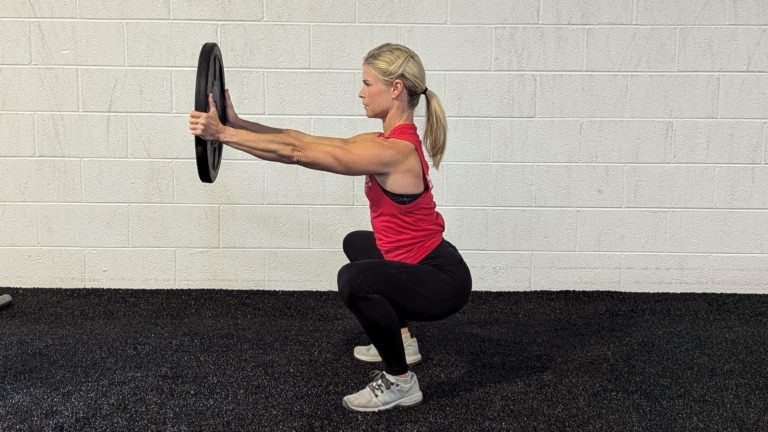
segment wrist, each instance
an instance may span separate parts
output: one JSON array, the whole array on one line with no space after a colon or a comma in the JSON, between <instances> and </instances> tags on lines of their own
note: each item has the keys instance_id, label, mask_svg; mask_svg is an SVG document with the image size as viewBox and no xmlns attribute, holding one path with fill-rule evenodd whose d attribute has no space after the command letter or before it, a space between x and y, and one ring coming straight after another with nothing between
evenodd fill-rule
<instances>
[{"instance_id":1,"label":"wrist","mask_svg":"<svg viewBox=\"0 0 768 432\"><path fill-rule=\"evenodd\" d=\"M219 134L218 141L223 142L234 142L234 135L236 132L236 128L228 125L223 125L221 129Z\"/></svg>"}]
</instances>

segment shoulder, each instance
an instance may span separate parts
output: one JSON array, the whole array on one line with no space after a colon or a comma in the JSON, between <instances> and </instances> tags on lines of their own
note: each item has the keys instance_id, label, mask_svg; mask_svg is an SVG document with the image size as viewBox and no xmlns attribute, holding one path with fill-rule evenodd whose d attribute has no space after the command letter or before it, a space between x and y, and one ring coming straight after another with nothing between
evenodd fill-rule
<instances>
[{"instance_id":1,"label":"shoulder","mask_svg":"<svg viewBox=\"0 0 768 432\"><path fill-rule=\"evenodd\" d=\"M375 132L371 132L369 133L363 133L352 137L347 140L350 144L362 141L364 141L377 138L382 134L380 133Z\"/></svg>"},{"instance_id":2,"label":"shoulder","mask_svg":"<svg viewBox=\"0 0 768 432\"><path fill-rule=\"evenodd\" d=\"M396 138L388 138L381 135L373 133L374 134L364 134L365 136L359 135L347 141L347 148L351 150L365 151L369 151L377 153L382 157L388 157L400 158L409 156L414 150L414 145L407 141Z\"/></svg>"}]
</instances>

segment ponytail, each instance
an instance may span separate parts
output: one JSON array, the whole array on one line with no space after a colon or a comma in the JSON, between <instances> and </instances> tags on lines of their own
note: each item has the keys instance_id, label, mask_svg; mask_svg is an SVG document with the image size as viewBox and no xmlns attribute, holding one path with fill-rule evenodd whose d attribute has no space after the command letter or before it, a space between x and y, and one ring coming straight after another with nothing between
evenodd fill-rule
<instances>
[{"instance_id":1,"label":"ponytail","mask_svg":"<svg viewBox=\"0 0 768 432\"><path fill-rule=\"evenodd\" d=\"M424 137L425 146L432 159L435 169L439 169L446 146L447 136L447 122L445 112L439 99L435 93L428 89L425 94L426 106L426 127Z\"/></svg>"}]
</instances>

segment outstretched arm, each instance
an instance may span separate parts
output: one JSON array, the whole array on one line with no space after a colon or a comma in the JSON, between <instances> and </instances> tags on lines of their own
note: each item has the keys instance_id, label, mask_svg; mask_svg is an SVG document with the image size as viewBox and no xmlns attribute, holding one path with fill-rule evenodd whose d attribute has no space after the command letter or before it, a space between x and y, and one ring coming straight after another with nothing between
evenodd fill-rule
<instances>
[{"instance_id":1,"label":"outstretched arm","mask_svg":"<svg viewBox=\"0 0 768 432\"><path fill-rule=\"evenodd\" d=\"M207 139L216 140L265 160L291 164L297 164L313 169L348 175L377 174L386 174L396 170L413 152L412 145L394 140L387 140L370 133L347 139L315 136L293 130L269 128L262 133L225 126L220 123L213 98L209 95L210 112L206 113L194 111L190 114L189 122L192 133Z\"/></svg>"}]
</instances>

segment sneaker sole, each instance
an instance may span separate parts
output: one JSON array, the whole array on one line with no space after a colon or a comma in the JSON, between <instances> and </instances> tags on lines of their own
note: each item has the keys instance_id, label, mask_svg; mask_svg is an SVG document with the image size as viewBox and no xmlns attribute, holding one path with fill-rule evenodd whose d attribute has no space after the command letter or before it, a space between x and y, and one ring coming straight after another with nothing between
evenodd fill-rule
<instances>
[{"instance_id":1,"label":"sneaker sole","mask_svg":"<svg viewBox=\"0 0 768 432\"><path fill-rule=\"evenodd\" d=\"M350 407L345 399L342 400L342 404L347 410L358 412L375 412L382 411L394 408L406 408L416 406L422 403L423 399L423 394L419 390L419 392L410 396L391 403L387 405L375 408Z\"/></svg>"},{"instance_id":2,"label":"sneaker sole","mask_svg":"<svg viewBox=\"0 0 768 432\"><path fill-rule=\"evenodd\" d=\"M355 358L359 360L364 362L375 363L382 362L381 357L375 357L362 355L358 355L355 351L353 354ZM406 357L406 361L408 365L414 365L422 363L422 358L420 354L418 356Z\"/></svg>"}]
</instances>

